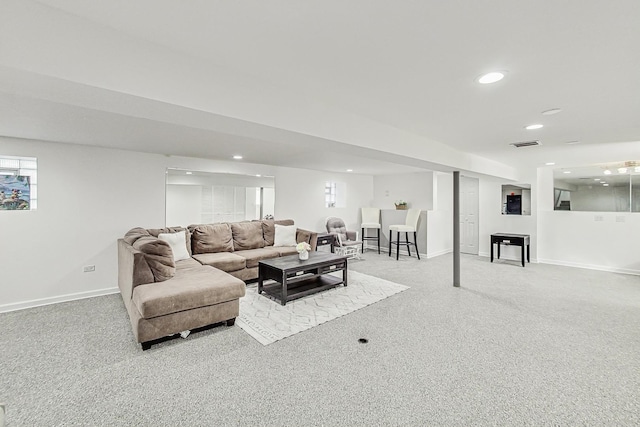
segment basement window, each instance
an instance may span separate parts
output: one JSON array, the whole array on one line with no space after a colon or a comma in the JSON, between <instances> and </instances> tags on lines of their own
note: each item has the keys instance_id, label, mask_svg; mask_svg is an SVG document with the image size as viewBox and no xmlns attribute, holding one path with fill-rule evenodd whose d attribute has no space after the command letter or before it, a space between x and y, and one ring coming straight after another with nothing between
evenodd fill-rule
<instances>
[{"instance_id":1,"label":"basement window","mask_svg":"<svg viewBox=\"0 0 640 427\"><path fill-rule=\"evenodd\" d=\"M37 210L37 159L32 157L21 157L0 155L0 211L19 210Z\"/></svg>"}]
</instances>

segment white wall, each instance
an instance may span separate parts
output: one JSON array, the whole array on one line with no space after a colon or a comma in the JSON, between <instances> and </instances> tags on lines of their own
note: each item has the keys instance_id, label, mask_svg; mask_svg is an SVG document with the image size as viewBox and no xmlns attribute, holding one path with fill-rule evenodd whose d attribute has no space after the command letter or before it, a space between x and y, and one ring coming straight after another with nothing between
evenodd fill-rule
<instances>
[{"instance_id":1,"label":"white wall","mask_svg":"<svg viewBox=\"0 0 640 427\"><path fill-rule=\"evenodd\" d=\"M401 200L408 201L408 208L415 208L425 210L429 210L433 209L433 201L434 195L433 187L434 183L433 172L421 172L417 173L390 175L380 175L374 176L374 198L372 206L384 209L394 209L396 201Z\"/></svg>"},{"instance_id":2,"label":"white wall","mask_svg":"<svg viewBox=\"0 0 640 427\"><path fill-rule=\"evenodd\" d=\"M435 172L433 175L434 185L434 198L433 209L427 212L427 256L432 257L452 252L453 248L453 178L452 174Z\"/></svg>"},{"instance_id":3,"label":"white wall","mask_svg":"<svg viewBox=\"0 0 640 427\"><path fill-rule=\"evenodd\" d=\"M326 231L325 222L326 218L330 216L340 217L344 220L348 230L360 231L361 213L359 208L372 206L373 192L373 176L363 175L314 171L292 168L277 168L275 185L276 189L275 218L279 219L292 218L299 227L316 231ZM324 194L326 181L340 182L345 184L347 194L345 207L326 208Z\"/></svg>"},{"instance_id":4,"label":"white wall","mask_svg":"<svg viewBox=\"0 0 640 427\"><path fill-rule=\"evenodd\" d=\"M185 225L201 223L202 213L202 186L190 185L183 185L167 184L166 189L166 222L168 226L179 225Z\"/></svg>"},{"instance_id":5,"label":"white wall","mask_svg":"<svg viewBox=\"0 0 640 427\"><path fill-rule=\"evenodd\" d=\"M605 187L600 185L578 186L576 190L570 193L570 202L572 211L592 211L615 212L629 212L630 204L630 187L628 183L626 185Z\"/></svg>"},{"instance_id":6,"label":"white wall","mask_svg":"<svg viewBox=\"0 0 640 427\"><path fill-rule=\"evenodd\" d=\"M640 214L623 212L591 212L553 211L553 175L552 169L538 168L538 185L540 189L538 196L538 258L540 262L610 271L640 275L640 257L637 249L636 236L640 236Z\"/></svg>"},{"instance_id":7,"label":"white wall","mask_svg":"<svg viewBox=\"0 0 640 427\"><path fill-rule=\"evenodd\" d=\"M0 154L38 157L38 210L26 212L0 212L2 228L0 243L0 257L3 267L0 289L0 311L47 302L67 299L66 295L89 295L112 291L116 285L116 239L135 226L160 227L164 225L164 188L165 172L163 156L135 153L127 153L79 146L0 138ZM96 265L95 273L83 273L82 268L87 265Z\"/></svg>"},{"instance_id":8,"label":"white wall","mask_svg":"<svg viewBox=\"0 0 640 427\"><path fill-rule=\"evenodd\" d=\"M116 241L130 229L137 226L152 228L165 226L165 179L167 167L225 173L258 174L276 176L276 218L293 218L299 226L323 232L326 216L334 215L343 217L348 226L358 229L360 220L360 207L370 205L373 195L373 178L368 176L328 173L241 163L166 156L69 144L13 139L0 137L0 155L37 157L38 163L38 209L34 211L0 211L0 259L4 267L0 287L0 312L112 292L117 292L117 252ZM324 182L328 179L344 182L349 193L346 208L324 208ZM85 273L81 270L87 265L96 265L95 272Z\"/></svg>"},{"instance_id":9,"label":"white wall","mask_svg":"<svg viewBox=\"0 0 640 427\"><path fill-rule=\"evenodd\" d=\"M117 259L116 240L134 226L149 228L165 226L165 173L167 167L173 167L214 172L274 174L274 168L267 166L165 156L76 145L15 139L0 137L0 155L37 157L38 163L38 209L34 211L0 211L0 258L2 267L2 278L0 282L0 312L117 291ZM81 269L87 265L96 265L95 272L85 273ZM305 204L303 191L297 203Z\"/></svg>"}]
</instances>

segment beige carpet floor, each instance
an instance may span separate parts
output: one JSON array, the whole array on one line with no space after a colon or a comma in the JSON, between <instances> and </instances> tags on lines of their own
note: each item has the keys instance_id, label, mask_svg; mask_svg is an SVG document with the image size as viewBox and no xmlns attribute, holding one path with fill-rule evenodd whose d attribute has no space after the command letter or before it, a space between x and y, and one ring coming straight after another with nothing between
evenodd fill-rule
<instances>
[{"instance_id":1,"label":"beige carpet floor","mask_svg":"<svg viewBox=\"0 0 640 427\"><path fill-rule=\"evenodd\" d=\"M348 314L408 289L406 286L365 274L352 271L348 271L348 287L341 286L289 302L284 306L275 301L257 293L257 284L248 286L246 296L240 300L240 315L236 321L237 325L263 345L267 345L332 320Z\"/></svg>"}]
</instances>

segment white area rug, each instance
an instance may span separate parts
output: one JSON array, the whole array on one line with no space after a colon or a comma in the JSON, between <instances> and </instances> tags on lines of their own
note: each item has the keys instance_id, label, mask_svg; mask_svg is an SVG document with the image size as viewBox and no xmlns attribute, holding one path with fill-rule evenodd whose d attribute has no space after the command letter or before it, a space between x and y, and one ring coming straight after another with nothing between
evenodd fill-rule
<instances>
[{"instance_id":1,"label":"white area rug","mask_svg":"<svg viewBox=\"0 0 640 427\"><path fill-rule=\"evenodd\" d=\"M340 285L335 288L289 302L284 307L277 302L257 293L257 284L248 286L245 297L240 299L240 313L235 324L265 346L287 337L350 313L408 289L406 286L364 274L353 271L348 271L348 287Z\"/></svg>"}]
</instances>

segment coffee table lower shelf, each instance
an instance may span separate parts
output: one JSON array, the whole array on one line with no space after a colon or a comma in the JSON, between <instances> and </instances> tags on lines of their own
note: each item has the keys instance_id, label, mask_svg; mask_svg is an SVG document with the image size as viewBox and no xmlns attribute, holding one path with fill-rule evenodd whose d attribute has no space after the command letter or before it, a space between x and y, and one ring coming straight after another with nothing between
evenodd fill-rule
<instances>
[{"instance_id":1,"label":"coffee table lower shelf","mask_svg":"<svg viewBox=\"0 0 640 427\"><path fill-rule=\"evenodd\" d=\"M324 275L297 281L294 283L289 282L287 286L287 296L286 301L282 301L282 284L277 282L263 285L262 292L270 298L282 304L289 301L336 287L344 283L341 278L329 275Z\"/></svg>"}]
</instances>

